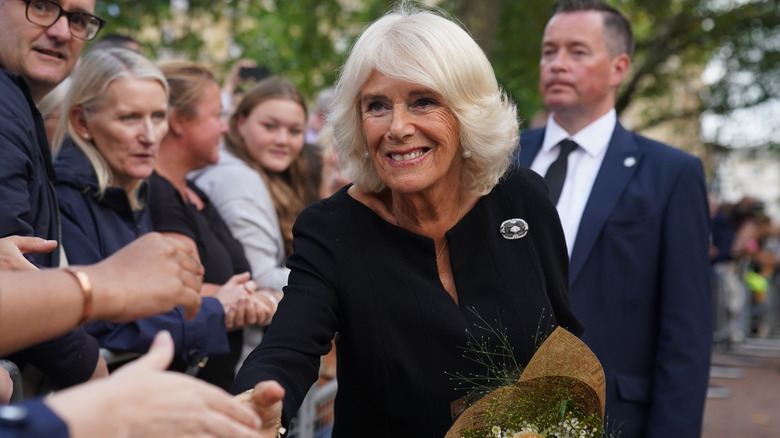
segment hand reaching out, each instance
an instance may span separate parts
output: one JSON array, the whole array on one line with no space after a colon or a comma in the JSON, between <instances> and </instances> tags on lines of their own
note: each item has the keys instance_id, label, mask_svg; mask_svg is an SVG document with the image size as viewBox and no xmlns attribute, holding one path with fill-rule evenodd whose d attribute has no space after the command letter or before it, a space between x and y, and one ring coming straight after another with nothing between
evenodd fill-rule
<instances>
[{"instance_id":1,"label":"hand reaching out","mask_svg":"<svg viewBox=\"0 0 780 438\"><path fill-rule=\"evenodd\" d=\"M26 259L23 254L34 252L39 253L46 253L51 251L57 247L57 242L53 240L46 240L36 237L14 236L0 238L0 271L33 270L39 269Z\"/></svg>"},{"instance_id":2,"label":"hand reaching out","mask_svg":"<svg viewBox=\"0 0 780 438\"><path fill-rule=\"evenodd\" d=\"M118 370L107 379L85 384L57 393L47 398L46 404L67 423L72 438L115 436L135 436L148 438L181 437L259 438L264 436L258 430L261 424L259 416L248 406L216 387L184 374L164 371L171 362L174 352L173 342L168 332L161 332L155 339L147 354Z\"/></svg>"},{"instance_id":3,"label":"hand reaching out","mask_svg":"<svg viewBox=\"0 0 780 438\"><path fill-rule=\"evenodd\" d=\"M264 381L259 383L252 389L236 396L236 400L248 405L258 414L262 422L260 429L262 438L274 438L284 433L281 429L282 401L286 392L277 381Z\"/></svg>"},{"instance_id":4,"label":"hand reaching out","mask_svg":"<svg viewBox=\"0 0 780 438\"><path fill-rule=\"evenodd\" d=\"M179 240L156 233L149 233L142 236L108 258L94 265L78 267L89 275L94 291L94 316L114 322L126 322L170 311L177 306L184 306L185 316L190 320L194 319L200 307L201 297L199 293L202 282L203 269L190 248Z\"/></svg>"},{"instance_id":5,"label":"hand reaching out","mask_svg":"<svg viewBox=\"0 0 780 438\"><path fill-rule=\"evenodd\" d=\"M75 271L87 274L74 276L61 269L27 270L0 273L0 356L73 330L87 309L88 321L105 320L120 323L148 317L171 311L178 306L183 306L186 317L193 319L199 310L201 302L200 290L203 268L183 242L154 233L149 233L134 241L108 258L94 265L70 267ZM52 246L45 241L36 242L34 238L21 238L24 240L0 239L0 246L6 250L5 254L15 254L20 257L20 250ZM108 374L104 366L95 368L95 378ZM32 246L16 245L24 241L32 242ZM39 315L47 315L43 320Z\"/></svg>"}]
</instances>

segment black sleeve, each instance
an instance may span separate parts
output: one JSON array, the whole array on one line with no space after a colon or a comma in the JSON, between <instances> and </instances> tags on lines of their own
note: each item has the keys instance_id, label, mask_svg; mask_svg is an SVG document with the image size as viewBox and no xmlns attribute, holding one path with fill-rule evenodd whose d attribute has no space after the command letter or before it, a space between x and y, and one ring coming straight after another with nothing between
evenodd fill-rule
<instances>
[{"instance_id":1,"label":"black sleeve","mask_svg":"<svg viewBox=\"0 0 780 438\"><path fill-rule=\"evenodd\" d=\"M293 229L295 250L287 262L291 272L285 294L262 342L246 359L237 375L232 388L233 393L239 393L251 388L260 381L270 379L278 381L286 390L283 407L285 424L297 411L310 387L317 379L321 356L327 354L338 325L338 313L336 293L338 240L336 227L332 222L328 209L321 201L310 205L299 216Z\"/></svg>"},{"instance_id":2,"label":"black sleeve","mask_svg":"<svg viewBox=\"0 0 780 438\"><path fill-rule=\"evenodd\" d=\"M186 203L174 186L166 179L155 172L148 178L149 188L149 203L148 207L152 220L154 231L177 233L190 237L197 242L197 236Z\"/></svg>"},{"instance_id":3,"label":"black sleeve","mask_svg":"<svg viewBox=\"0 0 780 438\"><path fill-rule=\"evenodd\" d=\"M205 193L192 182L188 180L188 187L198 195L204 204L202 212L210 227L211 232L225 249L229 255L233 268L233 274L237 274L245 272L251 272L251 266L245 254L244 249L239 241L235 239L226 223Z\"/></svg>"},{"instance_id":4,"label":"black sleeve","mask_svg":"<svg viewBox=\"0 0 780 438\"><path fill-rule=\"evenodd\" d=\"M33 365L45 374L51 377L58 386L66 387L85 382L91 378L97 364L99 353L99 347L96 340L85 332L81 327L70 333L23 350L7 358L19 365L29 363Z\"/></svg>"}]
</instances>

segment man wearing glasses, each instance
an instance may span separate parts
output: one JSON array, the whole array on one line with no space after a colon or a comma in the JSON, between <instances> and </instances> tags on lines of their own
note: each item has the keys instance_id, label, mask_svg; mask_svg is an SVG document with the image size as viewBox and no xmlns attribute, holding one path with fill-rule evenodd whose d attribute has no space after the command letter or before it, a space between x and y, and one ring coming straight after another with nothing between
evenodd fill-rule
<instances>
[{"instance_id":1,"label":"man wearing glasses","mask_svg":"<svg viewBox=\"0 0 780 438\"><path fill-rule=\"evenodd\" d=\"M72 72L86 41L94 38L105 21L93 15L95 0L0 0L0 115L0 217L0 237L12 235L33 236L59 241L59 217L57 202L51 182L55 177L43 120L35 104ZM61 386L68 386L85 381L94 376L108 375L105 363L99 356L97 342L80 329L64 336L21 352L9 358L18 364L32 363ZM60 265L59 248L49 253L27 254L28 259L39 267L55 267Z\"/></svg>"}]
</instances>

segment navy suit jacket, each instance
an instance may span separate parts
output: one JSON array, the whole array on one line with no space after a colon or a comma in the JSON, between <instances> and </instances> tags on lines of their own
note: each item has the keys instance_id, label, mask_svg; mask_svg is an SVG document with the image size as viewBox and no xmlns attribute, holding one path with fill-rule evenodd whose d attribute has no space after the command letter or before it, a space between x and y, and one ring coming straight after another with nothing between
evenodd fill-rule
<instances>
[{"instance_id":1,"label":"navy suit jacket","mask_svg":"<svg viewBox=\"0 0 780 438\"><path fill-rule=\"evenodd\" d=\"M645 437L699 437L708 382L712 339L708 249L708 212L704 172L700 160L682 151L630 132L617 123L584 211L570 259L570 297L573 310L586 328L582 338L602 362L607 378L607 423L622 430L622 438ZM529 167L542 145L545 128L521 134L520 164Z\"/></svg>"}]
</instances>

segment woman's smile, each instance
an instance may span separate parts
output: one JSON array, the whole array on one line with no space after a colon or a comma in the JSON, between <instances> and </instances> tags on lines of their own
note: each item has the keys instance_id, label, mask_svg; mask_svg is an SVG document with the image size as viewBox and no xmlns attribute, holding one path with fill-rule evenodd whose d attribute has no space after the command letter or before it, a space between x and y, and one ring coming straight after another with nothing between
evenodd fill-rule
<instances>
[{"instance_id":1,"label":"woman's smile","mask_svg":"<svg viewBox=\"0 0 780 438\"><path fill-rule=\"evenodd\" d=\"M426 154L432 149L429 148L419 148L411 151L403 152L391 152L387 155L390 161L394 164L401 164L405 165L410 164L415 164L421 161Z\"/></svg>"}]
</instances>

